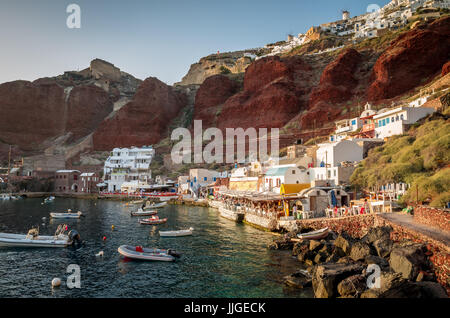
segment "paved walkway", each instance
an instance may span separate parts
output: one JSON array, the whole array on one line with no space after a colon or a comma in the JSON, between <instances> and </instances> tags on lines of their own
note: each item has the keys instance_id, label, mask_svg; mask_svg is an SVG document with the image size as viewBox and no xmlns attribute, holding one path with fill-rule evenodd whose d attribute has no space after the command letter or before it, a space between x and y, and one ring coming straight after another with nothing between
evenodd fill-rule
<instances>
[{"instance_id":1,"label":"paved walkway","mask_svg":"<svg viewBox=\"0 0 450 318\"><path fill-rule=\"evenodd\" d=\"M415 222L412 215L407 214L393 213L386 213L379 215L383 218L387 220L415 231L428 236L433 239L441 242L450 247L450 232L434 227L429 226L419 223Z\"/></svg>"}]
</instances>

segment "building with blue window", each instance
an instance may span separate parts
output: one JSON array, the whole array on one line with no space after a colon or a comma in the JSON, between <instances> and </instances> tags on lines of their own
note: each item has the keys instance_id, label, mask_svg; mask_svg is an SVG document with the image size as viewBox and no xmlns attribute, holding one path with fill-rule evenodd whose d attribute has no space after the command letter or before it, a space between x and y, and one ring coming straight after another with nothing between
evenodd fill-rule
<instances>
[{"instance_id":1,"label":"building with blue window","mask_svg":"<svg viewBox=\"0 0 450 318\"><path fill-rule=\"evenodd\" d=\"M375 125L375 137L383 139L391 136L404 134L406 132L408 125L414 124L416 122L434 112L435 110L434 108L424 107L411 107L404 106L391 109L387 109L381 110L373 118Z\"/></svg>"}]
</instances>

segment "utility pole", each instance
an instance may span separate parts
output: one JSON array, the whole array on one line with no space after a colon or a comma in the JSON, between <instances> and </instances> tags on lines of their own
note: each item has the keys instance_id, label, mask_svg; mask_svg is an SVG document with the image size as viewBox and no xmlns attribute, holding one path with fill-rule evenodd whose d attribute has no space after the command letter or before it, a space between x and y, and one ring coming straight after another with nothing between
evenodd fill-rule
<instances>
[{"instance_id":1,"label":"utility pole","mask_svg":"<svg viewBox=\"0 0 450 318\"><path fill-rule=\"evenodd\" d=\"M8 164L8 181L9 179L10 169L11 155L11 151L12 147L11 144L9 149Z\"/></svg>"}]
</instances>

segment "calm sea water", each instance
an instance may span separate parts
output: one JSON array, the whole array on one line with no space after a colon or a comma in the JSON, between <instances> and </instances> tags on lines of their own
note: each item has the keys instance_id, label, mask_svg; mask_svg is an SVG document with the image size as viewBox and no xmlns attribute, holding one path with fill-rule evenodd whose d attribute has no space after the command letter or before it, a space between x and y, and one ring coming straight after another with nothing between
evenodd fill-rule
<instances>
[{"instance_id":1,"label":"calm sea water","mask_svg":"<svg viewBox=\"0 0 450 318\"><path fill-rule=\"evenodd\" d=\"M69 227L78 231L87 245L76 251L69 248L48 249L0 248L0 297L188 297L198 298L211 297L312 297L311 290L298 291L284 286L282 277L295 271L300 264L289 256L289 252L271 251L266 248L273 236L259 230L221 218L215 209L179 206L168 206L158 212L160 217L168 217L167 224L156 226L146 226L138 224L138 217L130 217L131 205L127 206L122 202L99 200L56 199L53 203L42 205L42 199L26 199L15 201L0 201L0 232L17 233L26 233L31 227L39 225L41 235L53 235L57 227L63 221L49 220L49 212L62 212L70 208L74 211L82 210L87 217L76 220L65 220ZM116 250L122 244L175 249L184 254L174 263L133 261L123 259ZM65 283L70 274L66 272L68 264L78 264L81 269L81 289L69 289ZM174 238L159 238L158 230L186 229L191 226L195 228L193 236ZM51 289L51 280L56 277L62 278L62 287ZM104 250L104 258L98 258L94 255Z\"/></svg>"}]
</instances>

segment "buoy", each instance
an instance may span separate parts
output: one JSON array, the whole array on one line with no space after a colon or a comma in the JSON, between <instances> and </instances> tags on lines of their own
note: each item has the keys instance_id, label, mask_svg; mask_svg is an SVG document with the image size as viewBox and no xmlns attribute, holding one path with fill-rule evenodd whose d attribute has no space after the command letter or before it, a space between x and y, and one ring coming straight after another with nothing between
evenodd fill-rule
<instances>
[{"instance_id":1,"label":"buoy","mask_svg":"<svg viewBox=\"0 0 450 318\"><path fill-rule=\"evenodd\" d=\"M114 230L115 228L114 224L113 226L112 224L111 229Z\"/></svg>"},{"instance_id":2,"label":"buoy","mask_svg":"<svg viewBox=\"0 0 450 318\"><path fill-rule=\"evenodd\" d=\"M52 286L53 288L57 287L60 287L61 283L61 280L58 278L54 278L52 281Z\"/></svg>"},{"instance_id":3,"label":"buoy","mask_svg":"<svg viewBox=\"0 0 450 318\"><path fill-rule=\"evenodd\" d=\"M95 255L97 256L95 257L103 257L104 253L105 252L101 251Z\"/></svg>"},{"instance_id":4,"label":"buoy","mask_svg":"<svg viewBox=\"0 0 450 318\"><path fill-rule=\"evenodd\" d=\"M107 239L105 235L103 238L103 241L107 241L105 240Z\"/></svg>"}]
</instances>

